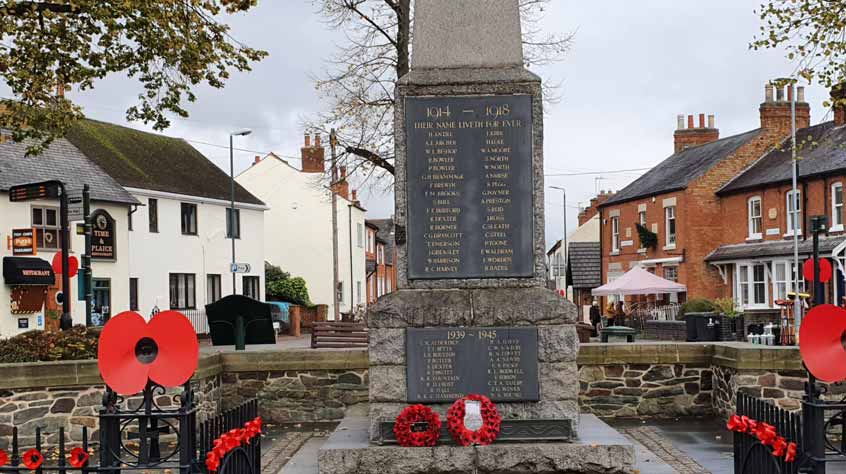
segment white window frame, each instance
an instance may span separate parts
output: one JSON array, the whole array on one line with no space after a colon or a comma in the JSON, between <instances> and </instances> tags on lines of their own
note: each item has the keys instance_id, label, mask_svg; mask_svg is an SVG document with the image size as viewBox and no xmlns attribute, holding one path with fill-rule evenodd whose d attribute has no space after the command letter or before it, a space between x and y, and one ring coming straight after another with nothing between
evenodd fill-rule
<instances>
[{"instance_id":1,"label":"white window frame","mask_svg":"<svg viewBox=\"0 0 846 474\"><path fill-rule=\"evenodd\" d=\"M639 210L638 213L638 222L642 227L646 228L647 226L647 215L646 210ZM639 243L639 249L645 249L644 243L641 240Z\"/></svg>"},{"instance_id":2,"label":"white window frame","mask_svg":"<svg viewBox=\"0 0 846 474\"><path fill-rule=\"evenodd\" d=\"M751 261L736 264L735 279L736 283L735 288L736 299L742 309L770 309L769 298L771 278L767 262ZM755 288L756 284L763 284L763 302L755 302ZM755 280L755 267L762 267L763 271L763 280ZM746 288L746 297L743 296L744 284Z\"/></svg>"},{"instance_id":3,"label":"white window frame","mask_svg":"<svg viewBox=\"0 0 846 474\"><path fill-rule=\"evenodd\" d=\"M618 254L620 251L619 217L619 216L610 217L611 221L611 225L612 253Z\"/></svg>"},{"instance_id":4,"label":"white window frame","mask_svg":"<svg viewBox=\"0 0 846 474\"><path fill-rule=\"evenodd\" d=\"M785 195L786 211L786 223L787 227L785 236L793 236L794 228L793 220L798 218L797 225L797 234L802 236L802 191L798 189L796 191L796 198L794 202L797 207L795 210L791 210L791 199L794 194L793 190L788 191Z\"/></svg>"},{"instance_id":5,"label":"white window frame","mask_svg":"<svg viewBox=\"0 0 846 474\"><path fill-rule=\"evenodd\" d=\"M665 220L665 245L664 249L667 250L675 249L677 241L677 231L678 233L677 223L676 206L668 206L664 208ZM671 219L673 223L673 233L670 232L670 223Z\"/></svg>"},{"instance_id":6,"label":"white window frame","mask_svg":"<svg viewBox=\"0 0 846 474\"><path fill-rule=\"evenodd\" d=\"M791 272L792 262L785 260L776 260L772 262L772 278L773 298L774 306L776 300L783 299L787 299L787 294L791 291L793 282ZM783 279L779 277L779 268L783 269ZM783 294L779 289L779 285L783 285L784 289Z\"/></svg>"},{"instance_id":7,"label":"white window frame","mask_svg":"<svg viewBox=\"0 0 846 474\"><path fill-rule=\"evenodd\" d=\"M748 236L747 240L759 240L763 238L763 209L761 196L753 196L748 199L747 204ZM757 202L757 215L754 214L754 206ZM756 222L758 228L755 229Z\"/></svg>"},{"instance_id":8,"label":"white window frame","mask_svg":"<svg viewBox=\"0 0 846 474\"><path fill-rule=\"evenodd\" d=\"M831 225L829 231L834 232L844 231L844 207L843 182L836 182L831 184L831 202L832 206ZM840 199L839 205L837 201L838 195Z\"/></svg>"},{"instance_id":9,"label":"white window frame","mask_svg":"<svg viewBox=\"0 0 846 474\"><path fill-rule=\"evenodd\" d=\"M62 239L60 208L52 206L32 206L30 210L30 217L31 227L36 229L36 241L46 242L46 235L52 235L53 241L50 246L38 244L38 250L51 251L57 251L61 250L61 237ZM49 210L55 213L55 224L51 225L47 223L47 214ZM34 214L37 210L41 214L41 224L35 224Z\"/></svg>"}]
</instances>

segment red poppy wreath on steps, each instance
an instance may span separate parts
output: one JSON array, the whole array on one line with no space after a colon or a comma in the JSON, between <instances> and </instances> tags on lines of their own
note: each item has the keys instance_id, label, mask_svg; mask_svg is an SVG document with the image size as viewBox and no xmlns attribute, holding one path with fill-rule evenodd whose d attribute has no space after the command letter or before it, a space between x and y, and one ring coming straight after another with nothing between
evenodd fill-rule
<instances>
[{"instance_id":1,"label":"red poppy wreath on steps","mask_svg":"<svg viewBox=\"0 0 846 474\"><path fill-rule=\"evenodd\" d=\"M423 405L418 404L406 407L395 420L394 429L394 433L398 444L404 447L431 447L435 446L440 437L442 423L438 414L428 407Z\"/></svg>"},{"instance_id":2,"label":"red poppy wreath on steps","mask_svg":"<svg viewBox=\"0 0 846 474\"><path fill-rule=\"evenodd\" d=\"M478 445L487 445L493 443L500 433L502 419L494 403L485 395L472 394L456 401L447 412L447 419L448 429L453 440L461 446ZM477 420L480 415L481 421Z\"/></svg>"}]
</instances>

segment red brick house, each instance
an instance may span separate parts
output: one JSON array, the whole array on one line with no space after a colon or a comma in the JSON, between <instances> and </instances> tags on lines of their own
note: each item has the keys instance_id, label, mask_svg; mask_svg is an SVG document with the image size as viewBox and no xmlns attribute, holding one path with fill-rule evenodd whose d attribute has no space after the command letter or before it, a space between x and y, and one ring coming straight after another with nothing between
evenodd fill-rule
<instances>
[{"instance_id":1,"label":"red brick house","mask_svg":"<svg viewBox=\"0 0 846 474\"><path fill-rule=\"evenodd\" d=\"M699 115L697 127L692 116L688 116L687 123L681 115L674 136L674 154L600 205L600 234L603 284L611 281L635 266L642 266L665 278L685 284L688 289L687 297L715 298L732 295L731 286L726 283L726 269L705 261L719 246L730 243L727 228L743 224L726 218L730 214L718 192L745 170L758 161L790 134L790 103L793 91L766 85L764 102L759 107L760 127L734 136L720 138L712 116ZM810 108L804 101L804 89L797 88L797 121L799 129L810 126ZM649 232L658 239L652 246L642 243L637 223L646 231L644 240L649 243Z\"/></svg>"},{"instance_id":2,"label":"red brick house","mask_svg":"<svg viewBox=\"0 0 846 474\"><path fill-rule=\"evenodd\" d=\"M396 250L393 237L393 219L376 219L365 221L367 233L365 250L366 260L367 283L366 287L367 304L375 303L379 297L396 290L396 269L394 263L396 259Z\"/></svg>"}]
</instances>

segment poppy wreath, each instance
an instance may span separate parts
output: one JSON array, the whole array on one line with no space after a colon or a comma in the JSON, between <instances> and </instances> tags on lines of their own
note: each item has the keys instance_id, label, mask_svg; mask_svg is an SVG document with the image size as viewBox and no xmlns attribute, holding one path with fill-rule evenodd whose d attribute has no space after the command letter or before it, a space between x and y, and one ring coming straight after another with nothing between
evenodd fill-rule
<instances>
[{"instance_id":1,"label":"poppy wreath","mask_svg":"<svg viewBox=\"0 0 846 474\"><path fill-rule=\"evenodd\" d=\"M108 386L118 393L124 395L130 395L143 391L149 380L164 387L178 387L190 379L197 367L199 351L199 346L195 331L190 321L178 311L165 311L158 314L147 323L137 312L125 311L111 318L104 327L99 339L98 356L98 363L101 375Z\"/></svg>"},{"instance_id":2,"label":"poppy wreath","mask_svg":"<svg viewBox=\"0 0 846 474\"><path fill-rule=\"evenodd\" d=\"M783 437L778 435L775 426L763 422L757 421L746 416L741 416L734 414L730 418L726 425L728 430L734 432L748 434L757 438L762 445L772 447L772 456L779 457L784 457L785 462L794 462L796 458L797 446L795 442L789 442Z\"/></svg>"},{"instance_id":3,"label":"poppy wreath","mask_svg":"<svg viewBox=\"0 0 846 474\"><path fill-rule=\"evenodd\" d=\"M454 402L447 413L447 419L448 431L455 442L462 446L491 444L499 436L502 418L493 402L485 395L470 394ZM476 431L471 431L464 426L465 404L467 400L478 401L481 405L480 410L483 423L481 428Z\"/></svg>"},{"instance_id":4,"label":"poppy wreath","mask_svg":"<svg viewBox=\"0 0 846 474\"><path fill-rule=\"evenodd\" d=\"M79 469L86 466L89 459L89 455L82 447L77 447L72 449L69 455L69 464L74 468Z\"/></svg>"},{"instance_id":5,"label":"poppy wreath","mask_svg":"<svg viewBox=\"0 0 846 474\"><path fill-rule=\"evenodd\" d=\"M25 467L30 470L35 470L39 468L43 464L44 458L42 454L37 450L33 448L25 452L22 457L22 462Z\"/></svg>"},{"instance_id":6,"label":"poppy wreath","mask_svg":"<svg viewBox=\"0 0 846 474\"><path fill-rule=\"evenodd\" d=\"M261 435L263 425L263 421L260 416L244 424L243 428L233 429L221 435L212 442L213 448L206 455L205 462L208 472L214 472L218 470L222 461L229 452L244 444L248 444L253 439Z\"/></svg>"},{"instance_id":7,"label":"poppy wreath","mask_svg":"<svg viewBox=\"0 0 846 474\"><path fill-rule=\"evenodd\" d=\"M440 438L442 424L439 415L430 408L423 405L417 404L406 407L396 419L393 430L398 444L404 447L434 447ZM426 429L422 431L414 431L414 425L419 423L426 423Z\"/></svg>"}]
</instances>

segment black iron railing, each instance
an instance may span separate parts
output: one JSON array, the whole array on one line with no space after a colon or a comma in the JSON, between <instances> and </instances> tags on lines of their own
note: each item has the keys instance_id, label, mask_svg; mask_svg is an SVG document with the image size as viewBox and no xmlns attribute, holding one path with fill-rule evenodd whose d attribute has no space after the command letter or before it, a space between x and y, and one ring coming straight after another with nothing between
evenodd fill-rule
<instances>
[{"instance_id":1,"label":"black iron railing","mask_svg":"<svg viewBox=\"0 0 846 474\"><path fill-rule=\"evenodd\" d=\"M787 442L794 442L798 445L796 459L792 462L786 462L784 456L773 456L771 447L763 445L759 439L752 434L735 432L733 444L734 450L734 473L739 474L799 474L803 459L802 426L801 416L778 407L773 404L738 391L737 396L737 415L747 417L758 422L763 422L774 426L778 435L784 437Z\"/></svg>"},{"instance_id":2,"label":"black iron railing","mask_svg":"<svg viewBox=\"0 0 846 474\"><path fill-rule=\"evenodd\" d=\"M197 458L202 463L208 452L213 449L213 442L221 435L235 429L243 428L246 423L255 419L258 415L258 403L257 399L251 399L236 407L201 423L198 428ZM219 474L261 474L261 447L260 436L231 451L220 461ZM209 471L203 463L200 468L205 472Z\"/></svg>"}]
</instances>

